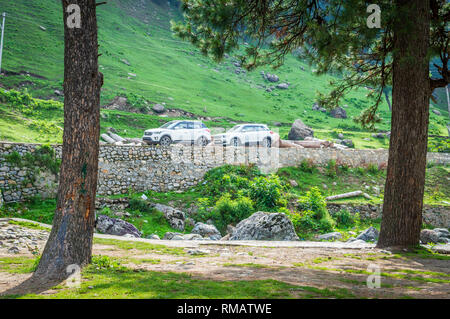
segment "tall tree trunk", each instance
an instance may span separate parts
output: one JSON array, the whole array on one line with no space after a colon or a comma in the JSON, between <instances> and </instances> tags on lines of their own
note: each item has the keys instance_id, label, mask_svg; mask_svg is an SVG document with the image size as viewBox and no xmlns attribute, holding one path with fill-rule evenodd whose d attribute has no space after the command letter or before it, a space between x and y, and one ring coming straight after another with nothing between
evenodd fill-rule
<instances>
[{"instance_id":1,"label":"tall tree trunk","mask_svg":"<svg viewBox=\"0 0 450 319\"><path fill-rule=\"evenodd\" d=\"M427 138L429 118L429 94L430 90L428 49L429 43L430 15L429 0L396 0L397 18L394 29L393 88L391 134L388 165L380 236L377 247L410 247L419 244L420 231L422 222L422 215L427 149Z\"/></svg>"},{"instance_id":2,"label":"tall tree trunk","mask_svg":"<svg viewBox=\"0 0 450 319\"><path fill-rule=\"evenodd\" d=\"M66 267L72 264L82 266L90 262L91 256L95 218L95 199L97 183L99 142L100 89L103 81L102 74L98 72L98 53L96 7L95 0L63 0L65 48L64 65L64 127L62 157L62 163L60 173L57 206L53 222L53 227L34 277L59 280L67 278ZM66 22L69 15L66 11L69 4L77 4L81 10L81 28L70 28Z\"/></svg>"}]
</instances>

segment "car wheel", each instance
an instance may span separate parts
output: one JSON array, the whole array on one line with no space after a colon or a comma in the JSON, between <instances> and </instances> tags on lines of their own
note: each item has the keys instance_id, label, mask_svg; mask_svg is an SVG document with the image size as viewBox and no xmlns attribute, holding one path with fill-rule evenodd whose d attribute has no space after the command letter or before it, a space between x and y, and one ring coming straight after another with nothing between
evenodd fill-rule
<instances>
[{"instance_id":1,"label":"car wheel","mask_svg":"<svg viewBox=\"0 0 450 319\"><path fill-rule=\"evenodd\" d=\"M172 142L171 138L170 137L166 135L166 136L161 137L160 142L159 142L161 146L169 146Z\"/></svg>"},{"instance_id":2,"label":"car wheel","mask_svg":"<svg viewBox=\"0 0 450 319\"><path fill-rule=\"evenodd\" d=\"M208 145L209 143L208 139L205 137L203 136L199 138L197 142L197 145L202 146L203 146L203 147Z\"/></svg>"},{"instance_id":3,"label":"car wheel","mask_svg":"<svg viewBox=\"0 0 450 319\"><path fill-rule=\"evenodd\" d=\"M263 147L271 148L271 139L266 137L266 138L263 139L262 143Z\"/></svg>"},{"instance_id":4,"label":"car wheel","mask_svg":"<svg viewBox=\"0 0 450 319\"><path fill-rule=\"evenodd\" d=\"M233 139L231 145L235 147L241 146L239 145L241 144L239 139L236 137L234 138Z\"/></svg>"}]
</instances>

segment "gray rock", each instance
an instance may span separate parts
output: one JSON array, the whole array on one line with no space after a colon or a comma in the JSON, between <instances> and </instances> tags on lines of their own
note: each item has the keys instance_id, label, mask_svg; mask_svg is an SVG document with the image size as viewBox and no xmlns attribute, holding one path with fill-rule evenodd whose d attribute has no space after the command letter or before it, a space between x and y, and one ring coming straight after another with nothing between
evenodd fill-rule
<instances>
[{"instance_id":1,"label":"gray rock","mask_svg":"<svg viewBox=\"0 0 450 319\"><path fill-rule=\"evenodd\" d=\"M307 137L313 137L314 135L314 131L309 127L304 124L301 120L302 119L297 119L293 124L289 132L288 137L289 140L302 140L306 138Z\"/></svg>"},{"instance_id":2,"label":"gray rock","mask_svg":"<svg viewBox=\"0 0 450 319\"><path fill-rule=\"evenodd\" d=\"M198 234L187 234L182 236L184 240L201 240L204 238Z\"/></svg>"},{"instance_id":3,"label":"gray rock","mask_svg":"<svg viewBox=\"0 0 450 319\"><path fill-rule=\"evenodd\" d=\"M346 111L342 108L340 107L336 107L330 111L330 116L334 117L332 118L337 118L346 119L347 117Z\"/></svg>"},{"instance_id":4,"label":"gray rock","mask_svg":"<svg viewBox=\"0 0 450 319\"><path fill-rule=\"evenodd\" d=\"M100 215L97 219L96 224L96 229L101 233L119 236L124 236L128 234L134 236L132 237L140 238L142 235L136 227L130 223L127 222L120 219L112 218L108 216L104 215Z\"/></svg>"},{"instance_id":5,"label":"gray rock","mask_svg":"<svg viewBox=\"0 0 450 319\"><path fill-rule=\"evenodd\" d=\"M238 223L235 230L229 240L264 240L285 241L298 240L298 236L296 234L292 223L284 213L276 213L256 212L248 218Z\"/></svg>"},{"instance_id":6,"label":"gray rock","mask_svg":"<svg viewBox=\"0 0 450 319\"><path fill-rule=\"evenodd\" d=\"M172 208L172 207L160 204L155 204L154 207L157 210L163 213L166 219L171 227L177 230L184 231L185 227L185 213L179 210Z\"/></svg>"},{"instance_id":7,"label":"gray rock","mask_svg":"<svg viewBox=\"0 0 450 319\"><path fill-rule=\"evenodd\" d=\"M212 238L210 237L217 238L218 241L221 237L222 237L220 233L214 225L207 224L199 222L197 222L194 227L191 233L194 234L198 234L203 237L207 237ZM212 239L215 240L217 239Z\"/></svg>"},{"instance_id":8,"label":"gray rock","mask_svg":"<svg viewBox=\"0 0 450 319\"><path fill-rule=\"evenodd\" d=\"M183 236L177 235L176 235L172 237L171 240L184 240Z\"/></svg>"},{"instance_id":9,"label":"gray rock","mask_svg":"<svg viewBox=\"0 0 450 319\"><path fill-rule=\"evenodd\" d=\"M182 236L182 234L180 233L170 232L166 232L163 237L163 240L171 240L176 236Z\"/></svg>"},{"instance_id":10,"label":"gray rock","mask_svg":"<svg viewBox=\"0 0 450 319\"><path fill-rule=\"evenodd\" d=\"M231 236L234 232L236 228L235 226L234 228L234 226L230 224L230 225L227 226L227 234L231 234Z\"/></svg>"},{"instance_id":11,"label":"gray rock","mask_svg":"<svg viewBox=\"0 0 450 319\"><path fill-rule=\"evenodd\" d=\"M342 234L338 232L330 232L332 233L323 234L318 236L318 239L321 240L333 240L340 239L342 238Z\"/></svg>"},{"instance_id":12,"label":"gray rock","mask_svg":"<svg viewBox=\"0 0 450 319\"><path fill-rule=\"evenodd\" d=\"M210 253L210 251L206 249L191 249L187 251L188 254L193 255L206 255Z\"/></svg>"},{"instance_id":13,"label":"gray rock","mask_svg":"<svg viewBox=\"0 0 450 319\"><path fill-rule=\"evenodd\" d=\"M423 229L420 234L420 240L423 244L434 243L445 243L450 242L450 235L448 232L448 230L440 228L437 228L432 230L430 229Z\"/></svg>"},{"instance_id":14,"label":"gray rock","mask_svg":"<svg viewBox=\"0 0 450 319\"><path fill-rule=\"evenodd\" d=\"M160 240L160 237L158 235L154 234L150 235L146 237L147 239Z\"/></svg>"},{"instance_id":15,"label":"gray rock","mask_svg":"<svg viewBox=\"0 0 450 319\"><path fill-rule=\"evenodd\" d=\"M271 74L267 73L266 75L265 73L265 79L269 81L270 82L277 82L279 81L279 77L277 75L273 74Z\"/></svg>"},{"instance_id":16,"label":"gray rock","mask_svg":"<svg viewBox=\"0 0 450 319\"><path fill-rule=\"evenodd\" d=\"M19 248L15 246L13 246L9 248L8 251L9 254L19 254L20 252Z\"/></svg>"},{"instance_id":17,"label":"gray rock","mask_svg":"<svg viewBox=\"0 0 450 319\"><path fill-rule=\"evenodd\" d=\"M440 116L441 116L441 112L439 110L433 109L432 112L437 115Z\"/></svg>"},{"instance_id":18,"label":"gray rock","mask_svg":"<svg viewBox=\"0 0 450 319\"><path fill-rule=\"evenodd\" d=\"M379 231L373 227L371 226L359 234L356 238L367 242L368 241L375 241L377 240L379 235Z\"/></svg>"},{"instance_id":19,"label":"gray rock","mask_svg":"<svg viewBox=\"0 0 450 319\"><path fill-rule=\"evenodd\" d=\"M161 104L155 104L152 108L153 111L157 113L161 113L165 112L165 107Z\"/></svg>"},{"instance_id":20,"label":"gray rock","mask_svg":"<svg viewBox=\"0 0 450 319\"><path fill-rule=\"evenodd\" d=\"M289 88L289 85L286 83L281 83L277 85L276 88L281 89L283 89L284 90Z\"/></svg>"},{"instance_id":21,"label":"gray rock","mask_svg":"<svg viewBox=\"0 0 450 319\"><path fill-rule=\"evenodd\" d=\"M338 137L340 140L344 140L345 137L344 136L341 132L340 134L339 132Z\"/></svg>"},{"instance_id":22,"label":"gray rock","mask_svg":"<svg viewBox=\"0 0 450 319\"><path fill-rule=\"evenodd\" d=\"M354 144L352 140L350 139L345 139L343 140L342 140L341 144L351 148L355 147L354 146Z\"/></svg>"}]
</instances>

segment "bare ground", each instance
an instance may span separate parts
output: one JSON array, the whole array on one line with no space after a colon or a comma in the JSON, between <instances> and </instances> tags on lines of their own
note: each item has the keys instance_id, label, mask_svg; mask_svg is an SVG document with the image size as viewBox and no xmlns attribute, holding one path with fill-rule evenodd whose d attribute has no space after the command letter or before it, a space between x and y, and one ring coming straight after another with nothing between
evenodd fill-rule
<instances>
[{"instance_id":1,"label":"bare ground","mask_svg":"<svg viewBox=\"0 0 450 319\"><path fill-rule=\"evenodd\" d=\"M152 271L187 273L198 279L227 280L251 280L272 279L296 285L345 291L348 297L367 298L431 298L450 299L450 261L391 253L368 246L343 249L341 246L330 243L315 244L301 243L292 244L288 243L260 242L232 243L222 242L218 243L185 241L170 242L144 240L155 244L183 248L185 254L176 254L158 249L149 250L135 249L122 249L113 244L94 244L93 255L105 255L119 259L122 264L130 268ZM29 278L31 274L20 274L0 272L0 293L16 286ZM369 274L367 272L369 265L380 267L381 275L381 288L369 289L366 282ZM9 257L33 257L31 252L23 251L19 254L10 254L4 249L0 248L0 258ZM189 250L198 250L206 254L198 255L190 255ZM45 242L41 241L39 247L41 253ZM52 294L51 289L41 294Z\"/></svg>"}]
</instances>

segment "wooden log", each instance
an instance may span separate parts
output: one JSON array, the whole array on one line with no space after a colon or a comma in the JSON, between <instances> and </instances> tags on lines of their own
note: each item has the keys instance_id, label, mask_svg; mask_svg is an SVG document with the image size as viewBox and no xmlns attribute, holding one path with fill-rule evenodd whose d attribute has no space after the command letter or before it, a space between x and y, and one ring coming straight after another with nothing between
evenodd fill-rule
<instances>
[{"instance_id":1,"label":"wooden log","mask_svg":"<svg viewBox=\"0 0 450 319\"><path fill-rule=\"evenodd\" d=\"M117 142L125 142L126 140L118 135L114 133L110 132L108 132L109 136L115 140Z\"/></svg>"},{"instance_id":2,"label":"wooden log","mask_svg":"<svg viewBox=\"0 0 450 319\"><path fill-rule=\"evenodd\" d=\"M279 147L280 148L303 148L303 146L299 145L296 144L289 141L284 140L280 140Z\"/></svg>"},{"instance_id":3,"label":"wooden log","mask_svg":"<svg viewBox=\"0 0 450 319\"><path fill-rule=\"evenodd\" d=\"M354 197L362 195L364 196L362 191L356 191L352 192L341 194L331 196L327 197L326 198L327 201L331 201L333 200L345 198ZM367 193L366 195L368 196Z\"/></svg>"},{"instance_id":4,"label":"wooden log","mask_svg":"<svg viewBox=\"0 0 450 319\"><path fill-rule=\"evenodd\" d=\"M106 134L101 134L101 138L106 142L110 144L114 144L116 141L108 135Z\"/></svg>"}]
</instances>

